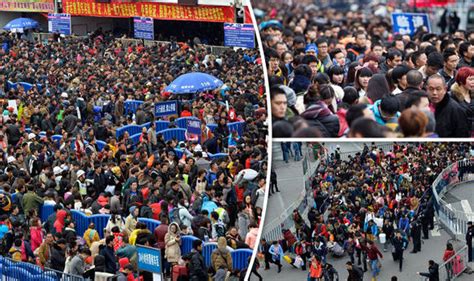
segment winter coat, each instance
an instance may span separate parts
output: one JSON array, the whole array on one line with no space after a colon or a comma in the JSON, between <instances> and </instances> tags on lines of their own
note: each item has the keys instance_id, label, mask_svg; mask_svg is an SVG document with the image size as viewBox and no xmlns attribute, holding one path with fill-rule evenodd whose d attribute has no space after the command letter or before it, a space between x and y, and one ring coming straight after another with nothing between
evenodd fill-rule
<instances>
[{"instance_id":1,"label":"winter coat","mask_svg":"<svg viewBox=\"0 0 474 281\"><path fill-rule=\"evenodd\" d=\"M113 248L112 248L108 246L101 246L100 249L99 254L105 257L105 266L106 272L110 273L115 274L117 270L117 264L116 259Z\"/></svg>"},{"instance_id":2,"label":"winter coat","mask_svg":"<svg viewBox=\"0 0 474 281\"><path fill-rule=\"evenodd\" d=\"M247 234L245 241L246 244L252 249L254 248L257 243L258 229L259 228L252 228Z\"/></svg>"},{"instance_id":3,"label":"winter coat","mask_svg":"<svg viewBox=\"0 0 474 281\"><path fill-rule=\"evenodd\" d=\"M448 94L446 94L442 101L436 105L435 110L436 127L435 131L440 137L445 138L451 137L455 138L458 137L469 137L469 130L470 128L466 114L466 111Z\"/></svg>"},{"instance_id":4,"label":"winter coat","mask_svg":"<svg viewBox=\"0 0 474 281\"><path fill-rule=\"evenodd\" d=\"M59 210L57 213L55 222L54 223L54 231L57 233L61 233L63 230L65 226L65 219L67 215L67 212L64 210Z\"/></svg>"},{"instance_id":5,"label":"winter coat","mask_svg":"<svg viewBox=\"0 0 474 281\"><path fill-rule=\"evenodd\" d=\"M70 262L69 267L69 273L72 274L81 276L83 275L85 270L84 266L84 261L80 255L75 255Z\"/></svg>"},{"instance_id":6,"label":"winter coat","mask_svg":"<svg viewBox=\"0 0 474 281\"><path fill-rule=\"evenodd\" d=\"M310 127L316 127L321 132L323 137L337 137L339 132L339 121L337 115L333 114L332 113L324 102L318 101L319 102L309 105L307 108L300 116L307 120Z\"/></svg>"},{"instance_id":7,"label":"winter coat","mask_svg":"<svg viewBox=\"0 0 474 281\"><path fill-rule=\"evenodd\" d=\"M189 280L192 281L208 281L207 267L206 267L203 256L198 252L194 249L191 251L192 255L189 264Z\"/></svg>"},{"instance_id":8,"label":"winter coat","mask_svg":"<svg viewBox=\"0 0 474 281\"><path fill-rule=\"evenodd\" d=\"M180 232L180 229L177 223L171 223L168 227L168 231L165 236L164 238L165 246L165 257L169 263L177 263L179 260L181 256L181 248L180 250L181 239L178 243L176 240ZM172 233L171 230L171 225L175 225L177 229L177 233Z\"/></svg>"},{"instance_id":9,"label":"winter coat","mask_svg":"<svg viewBox=\"0 0 474 281\"><path fill-rule=\"evenodd\" d=\"M218 239L218 248L213 251L211 255L211 264L215 271L216 271L223 268L227 269L228 271L232 271L233 267L232 257L230 252L227 248L227 245L226 240L223 236Z\"/></svg>"},{"instance_id":10,"label":"winter coat","mask_svg":"<svg viewBox=\"0 0 474 281\"><path fill-rule=\"evenodd\" d=\"M168 225L164 224L162 224L155 228L154 232L155 240L156 238L157 247L163 250L165 249L166 242L165 244L165 236L168 231Z\"/></svg>"},{"instance_id":11,"label":"winter coat","mask_svg":"<svg viewBox=\"0 0 474 281\"><path fill-rule=\"evenodd\" d=\"M57 245L55 243L51 249L51 268L57 270L61 272L64 270L65 266L66 258L65 254L65 250L62 249Z\"/></svg>"}]
</instances>

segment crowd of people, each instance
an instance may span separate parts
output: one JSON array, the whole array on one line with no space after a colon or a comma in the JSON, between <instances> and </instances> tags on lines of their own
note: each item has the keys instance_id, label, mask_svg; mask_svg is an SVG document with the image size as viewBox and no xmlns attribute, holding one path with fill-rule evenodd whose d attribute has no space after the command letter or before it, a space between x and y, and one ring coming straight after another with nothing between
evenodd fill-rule
<instances>
[{"instance_id":1,"label":"crowd of people","mask_svg":"<svg viewBox=\"0 0 474 281\"><path fill-rule=\"evenodd\" d=\"M390 17L393 7L381 6L345 12L314 5L309 1L293 1L291 5L284 3L255 2L256 8L260 9L259 24L269 76L274 137L409 137L448 138L471 137L472 132L474 85L474 32L462 30L439 34L430 32L422 25L412 34L397 34L393 32Z\"/></svg>"},{"instance_id":2,"label":"crowd of people","mask_svg":"<svg viewBox=\"0 0 474 281\"><path fill-rule=\"evenodd\" d=\"M137 244L161 248L163 273L169 278L174 266L186 266L190 280L207 280L208 272L217 280L241 276L233 267L230 249L253 248L261 219L267 170L267 118L263 71L257 50L230 49L216 56L207 45L171 42L149 47L140 43L127 45L100 30L86 37L50 38L48 42L22 40L9 33L0 34L0 92L2 111L0 130L0 228L1 254L17 261L27 262L62 272L94 278L95 271L120 275L121 280L135 280L137 276ZM194 71L206 72L222 79L224 87L179 98L164 90L178 75ZM201 136L184 140L167 139L155 129L154 121L165 120L174 128L176 118L193 116L201 120ZM72 209L88 214L111 214L102 238L92 222L84 233L76 233L76 223L71 214ZM174 116L154 117L154 103L179 99L179 112ZM141 125L151 121L150 129L144 127L138 143L133 143L127 133L117 139L115 132L120 127L131 124ZM202 243L217 242L218 247L213 254L211 268L207 269L202 256ZM196 236L191 254L183 255L180 248L183 235ZM54 213L42 222L39 215L43 204L54 204ZM123 104L128 100L144 101L136 111L127 114ZM137 218L150 218L162 222L156 229L150 229ZM245 121L243 133L229 130L227 123ZM9 83L25 82L35 85L30 89L8 87ZM212 160L209 154L226 153L224 157ZM62 135L60 143L52 140L52 135ZM102 150L96 145L99 140L106 143ZM140 272L149 281L147 272ZM216 126L213 131L209 127L210 123ZM96 109L101 106L99 118ZM177 149L183 152L178 158Z\"/></svg>"},{"instance_id":3,"label":"crowd of people","mask_svg":"<svg viewBox=\"0 0 474 281\"><path fill-rule=\"evenodd\" d=\"M314 203L305 219L296 209L293 213L294 231L283 230L281 241L261 241L260 247L261 257L267 271L271 264L276 264L279 273L285 260L295 267L308 271L308 277L312 280L336 280L337 270L331 265L329 257L342 258L347 259L348 280L363 280L364 273L368 271L372 280L389 280L379 276L381 269L382 259L387 259L386 252L390 253L402 273L405 251L415 254L423 253L422 240L430 239L430 229L434 228L435 207L432 198L431 185L444 168L458 160L471 159L470 152L472 146L468 143L414 143L406 145L393 144L393 149L385 151L373 143L370 147L365 145L363 151L349 156L347 160L341 160L340 148L330 155L327 161L322 161L311 180L311 193ZM420 274L434 280L438 273L436 260L446 261L455 254L452 244L447 243L446 251L433 258L429 261L430 270Z\"/></svg>"}]
</instances>

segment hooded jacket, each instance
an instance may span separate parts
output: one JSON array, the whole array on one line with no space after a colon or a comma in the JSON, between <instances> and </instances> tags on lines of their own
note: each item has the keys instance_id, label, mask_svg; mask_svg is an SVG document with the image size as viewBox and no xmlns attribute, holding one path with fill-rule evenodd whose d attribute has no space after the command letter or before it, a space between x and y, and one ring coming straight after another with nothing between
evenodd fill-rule
<instances>
[{"instance_id":1,"label":"hooded jacket","mask_svg":"<svg viewBox=\"0 0 474 281\"><path fill-rule=\"evenodd\" d=\"M230 252L227 248L227 243L225 238L221 236L218 240L218 245L217 249L214 250L211 255L211 264L215 271L219 270L220 269L225 269L229 271L233 271L233 264L232 257Z\"/></svg>"},{"instance_id":2,"label":"hooded jacket","mask_svg":"<svg viewBox=\"0 0 474 281\"><path fill-rule=\"evenodd\" d=\"M177 263L179 260L181 256L181 248L180 250L181 239L179 242L175 240L178 236L180 232L180 228L179 228L178 224L173 222L168 227L168 231L166 234L164 239L165 243L165 257L169 263ZM176 226L176 233L172 233L171 228L172 224Z\"/></svg>"},{"instance_id":3,"label":"hooded jacket","mask_svg":"<svg viewBox=\"0 0 474 281\"><path fill-rule=\"evenodd\" d=\"M63 230L65 226L65 219L67 215L67 212L64 210L59 210L57 213L55 222L54 223L54 231L57 233L61 233Z\"/></svg>"}]
</instances>

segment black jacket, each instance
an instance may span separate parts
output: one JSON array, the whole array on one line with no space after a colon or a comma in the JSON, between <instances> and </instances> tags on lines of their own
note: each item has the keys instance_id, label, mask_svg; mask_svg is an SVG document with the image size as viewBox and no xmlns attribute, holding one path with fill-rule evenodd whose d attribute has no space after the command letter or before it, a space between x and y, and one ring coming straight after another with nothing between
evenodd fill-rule
<instances>
[{"instance_id":1,"label":"black jacket","mask_svg":"<svg viewBox=\"0 0 474 281\"><path fill-rule=\"evenodd\" d=\"M424 276L429 278L429 281L439 281L439 265L436 263L432 264L434 265L429 266L429 272L427 273L420 273L421 276Z\"/></svg>"},{"instance_id":2,"label":"black jacket","mask_svg":"<svg viewBox=\"0 0 474 281\"><path fill-rule=\"evenodd\" d=\"M364 273L361 268L356 266L357 265L352 265L352 270L349 270L349 275L347 279L349 281L362 281Z\"/></svg>"},{"instance_id":3,"label":"black jacket","mask_svg":"<svg viewBox=\"0 0 474 281\"><path fill-rule=\"evenodd\" d=\"M99 254L105 257L105 268L106 272L114 274L117 272L117 266L116 259L115 257L113 248L106 246L102 246L100 249Z\"/></svg>"},{"instance_id":4,"label":"black jacket","mask_svg":"<svg viewBox=\"0 0 474 281\"><path fill-rule=\"evenodd\" d=\"M462 107L448 94L446 94L442 101L436 105L435 113L436 125L436 133L441 137L447 138L448 137L469 137L469 127L466 114Z\"/></svg>"},{"instance_id":5,"label":"black jacket","mask_svg":"<svg viewBox=\"0 0 474 281\"><path fill-rule=\"evenodd\" d=\"M406 102L407 102L409 97L413 92L420 91L420 89L418 88L408 86L404 91L397 95L396 96L399 101L399 105L400 105L399 111L402 112L406 107Z\"/></svg>"},{"instance_id":6,"label":"black jacket","mask_svg":"<svg viewBox=\"0 0 474 281\"><path fill-rule=\"evenodd\" d=\"M51 249L51 268L62 272L63 271L64 271L66 259L65 254L65 250L62 249L56 244L55 243Z\"/></svg>"},{"instance_id":7,"label":"black jacket","mask_svg":"<svg viewBox=\"0 0 474 281\"><path fill-rule=\"evenodd\" d=\"M195 250L193 248L192 253L193 253L189 264L189 277L190 281L207 281L208 279L207 269L203 258L201 254Z\"/></svg>"},{"instance_id":8,"label":"black jacket","mask_svg":"<svg viewBox=\"0 0 474 281\"><path fill-rule=\"evenodd\" d=\"M329 109L322 102L318 102L311 105L300 115L308 122L309 126L317 128L322 133L322 137L338 137L339 129L340 125L337 115L331 113Z\"/></svg>"}]
</instances>

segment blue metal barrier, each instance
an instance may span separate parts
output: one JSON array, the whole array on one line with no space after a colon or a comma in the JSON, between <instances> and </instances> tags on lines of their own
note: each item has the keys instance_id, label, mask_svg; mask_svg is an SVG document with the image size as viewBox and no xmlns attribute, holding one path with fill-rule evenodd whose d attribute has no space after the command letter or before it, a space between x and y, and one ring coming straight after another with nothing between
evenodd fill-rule
<instances>
[{"instance_id":1,"label":"blue metal barrier","mask_svg":"<svg viewBox=\"0 0 474 281\"><path fill-rule=\"evenodd\" d=\"M190 252L191 252L192 248L193 241L198 240L200 240L196 237L191 235L181 236L181 254L184 255Z\"/></svg>"},{"instance_id":2,"label":"blue metal barrier","mask_svg":"<svg viewBox=\"0 0 474 281\"><path fill-rule=\"evenodd\" d=\"M54 213L54 205L52 204L43 204L43 205L40 211L40 216L42 223L46 222L49 216L53 213Z\"/></svg>"},{"instance_id":3,"label":"blue metal barrier","mask_svg":"<svg viewBox=\"0 0 474 281\"><path fill-rule=\"evenodd\" d=\"M23 82L18 82L20 83L16 83L20 86L24 88L25 92L26 92L32 89L33 87L33 85L29 83Z\"/></svg>"},{"instance_id":4,"label":"blue metal barrier","mask_svg":"<svg viewBox=\"0 0 474 281\"><path fill-rule=\"evenodd\" d=\"M209 268L211 264L211 257L212 253L217 247L217 243L215 242L207 242L209 243L204 243L202 249L202 253L206 266Z\"/></svg>"},{"instance_id":5,"label":"blue metal barrier","mask_svg":"<svg viewBox=\"0 0 474 281\"><path fill-rule=\"evenodd\" d=\"M187 127L187 120L199 120L198 118L194 117L180 117L182 118L178 118L175 120L175 124L180 128L186 129Z\"/></svg>"},{"instance_id":6,"label":"blue metal barrier","mask_svg":"<svg viewBox=\"0 0 474 281\"><path fill-rule=\"evenodd\" d=\"M244 131L245 123L246 122L234 122L232 123L228 123L227 125L230 132L234 131L234 130L238 132L239 136L242 136Z\"/></svg>"},{"instance_id":7,"label":"blue metal barrier","mask_svg":"<svg viewBox=\"0 0 474 281\"><path fill-rule=\"evenodd\" d=\"M110 215L104 214L97 214L89 217L88 217L90 222L92 222L95 224L95 228L99 234L100 238L104 238L104 230L107 224L109 219L110 219ZM83 231L81 236L85 233Z\"/></svg>"},{"instance_id":8,"label":"blue metal barrier","mask_svg":"<svg viewBox=\"0 0 474 281\"><path fill-rule=\"evenodd\" d=\"M130 136L130 138L132 141L133 146L135 146L139 143L139 139L141 135L141 133L140 133L138 134L137 134Z\"/></svg>"},{"instance_id":9,"label":"blue metal barrier","mask_svg":"<svg viewBox=\"0 0 474 281\"><path fill-rule=\"evenodd\" d=\"M152 219L146 218L138 218L138 222L141 222L146 224L148 229L152 232L150 233L154 233L155 228L159 226L161 223L160 221Z\"/></svg>"},{"instance_id":10,"label":"blue metal barrier","mask_svg":"<svg viewBox=\"0 0 474 281\"><path fill-rule=\"evenodd\" d=\"M230 253L231 254L233 263L233 269L237 269L241 270L248 267L248 258L252 256L252 250L248 249L238 249Z\"/></svg>"},{"instance_id":11,"label":"blue metal barrier","mask_svg":"<svg viewBox=\"0 0 474 281\"><path fill-rule=\"evenodd\" d=\"M157 133L158 132L169 128L169 126L170 122L166 121L158 120L159 121L155 121L155 127L156 125L155 129Z\"/></svg>"},{"instance_id":12,"label":"blue metal barrier","mask_svg":"<svg viewBox=\"0 0 474 281\"><path fill-rule=\"evenodd\" d=\"M54 143L56 143L56 144L59 149L61 138L62 140L62 135L53 135L51 138Z\"/></svg>"},{"instance_id":13,"label":"blue metal barrier","mask_svg":"<svg viewBox=\"0 0 474 281\"><path fill-rule=\"evenodd\" d=\"M215 154L207 153L210 159L213 160L219 159L221 158L225 158L229 155L226 153L217 153Z\"/></svg>"},{"instance_id":14,"label":"blue metal barrier","mask_svg":"<svg viewBox=\"0 0 474 281\"><path fill-rule=\"evenodd\" d=\"M7 90L14 89L16 90L17 88L17 84L10 81L7 81Z\"/></svg>"},{"instance_id":15,"label":"blue metal barrier","mask_svg":"<svg viewBox=\"0 0 474 281\"><path fill-rule=\"evenodd\" d=\"M168 129L157 132L163 135L165 142L174 138L178 141L186 141L186 135L185 137L186 129L178 128L174 128L172 129Z\"/></svg>"},{"instance_id":16,"label":"blue metal barrier","mask_svg":"<svg viewBox=\"0 0 474 281\"><path fill-rule=\"evenodd\" d=\"M103 149L107 144L106 142L99 140L97 140L96 143L97 147L99 152L103 150Z\"/></svg>"},{"instance_id":17,"label":"blue metal barrier","mask_svg":"<svg viewBox=\"0 0 474 281\"><path fill-rule=\"evenodd\" d=\"M218 127L217 124L207 124L206 126L212 131L210 132L214 132L217 127Z\"/></svg>"},{"instance_id":18,"label":"blue metal barrier","mask_svg":"<svg viewBox=\"0 0 474 281\"><path fill-rule=\"evenodd\" d=\"M124 102L124 107L126 116L127 115L136 112L139 106L143 104L143 101L135 100L128 100Z\"/></svg>"},{"instance_id":19,"label":"blue metal barrier","mask_svg":"<svg viewBox=\"0 0 474 281\"><path fill-rule=\"evenodd\" d=\"M130 136L141 133L142 131L142 126L131 124L132 125L127 125L120 128L116 130L116 138L118 139L126 132L128 132Z\"/></svg>"}]
</instances>

